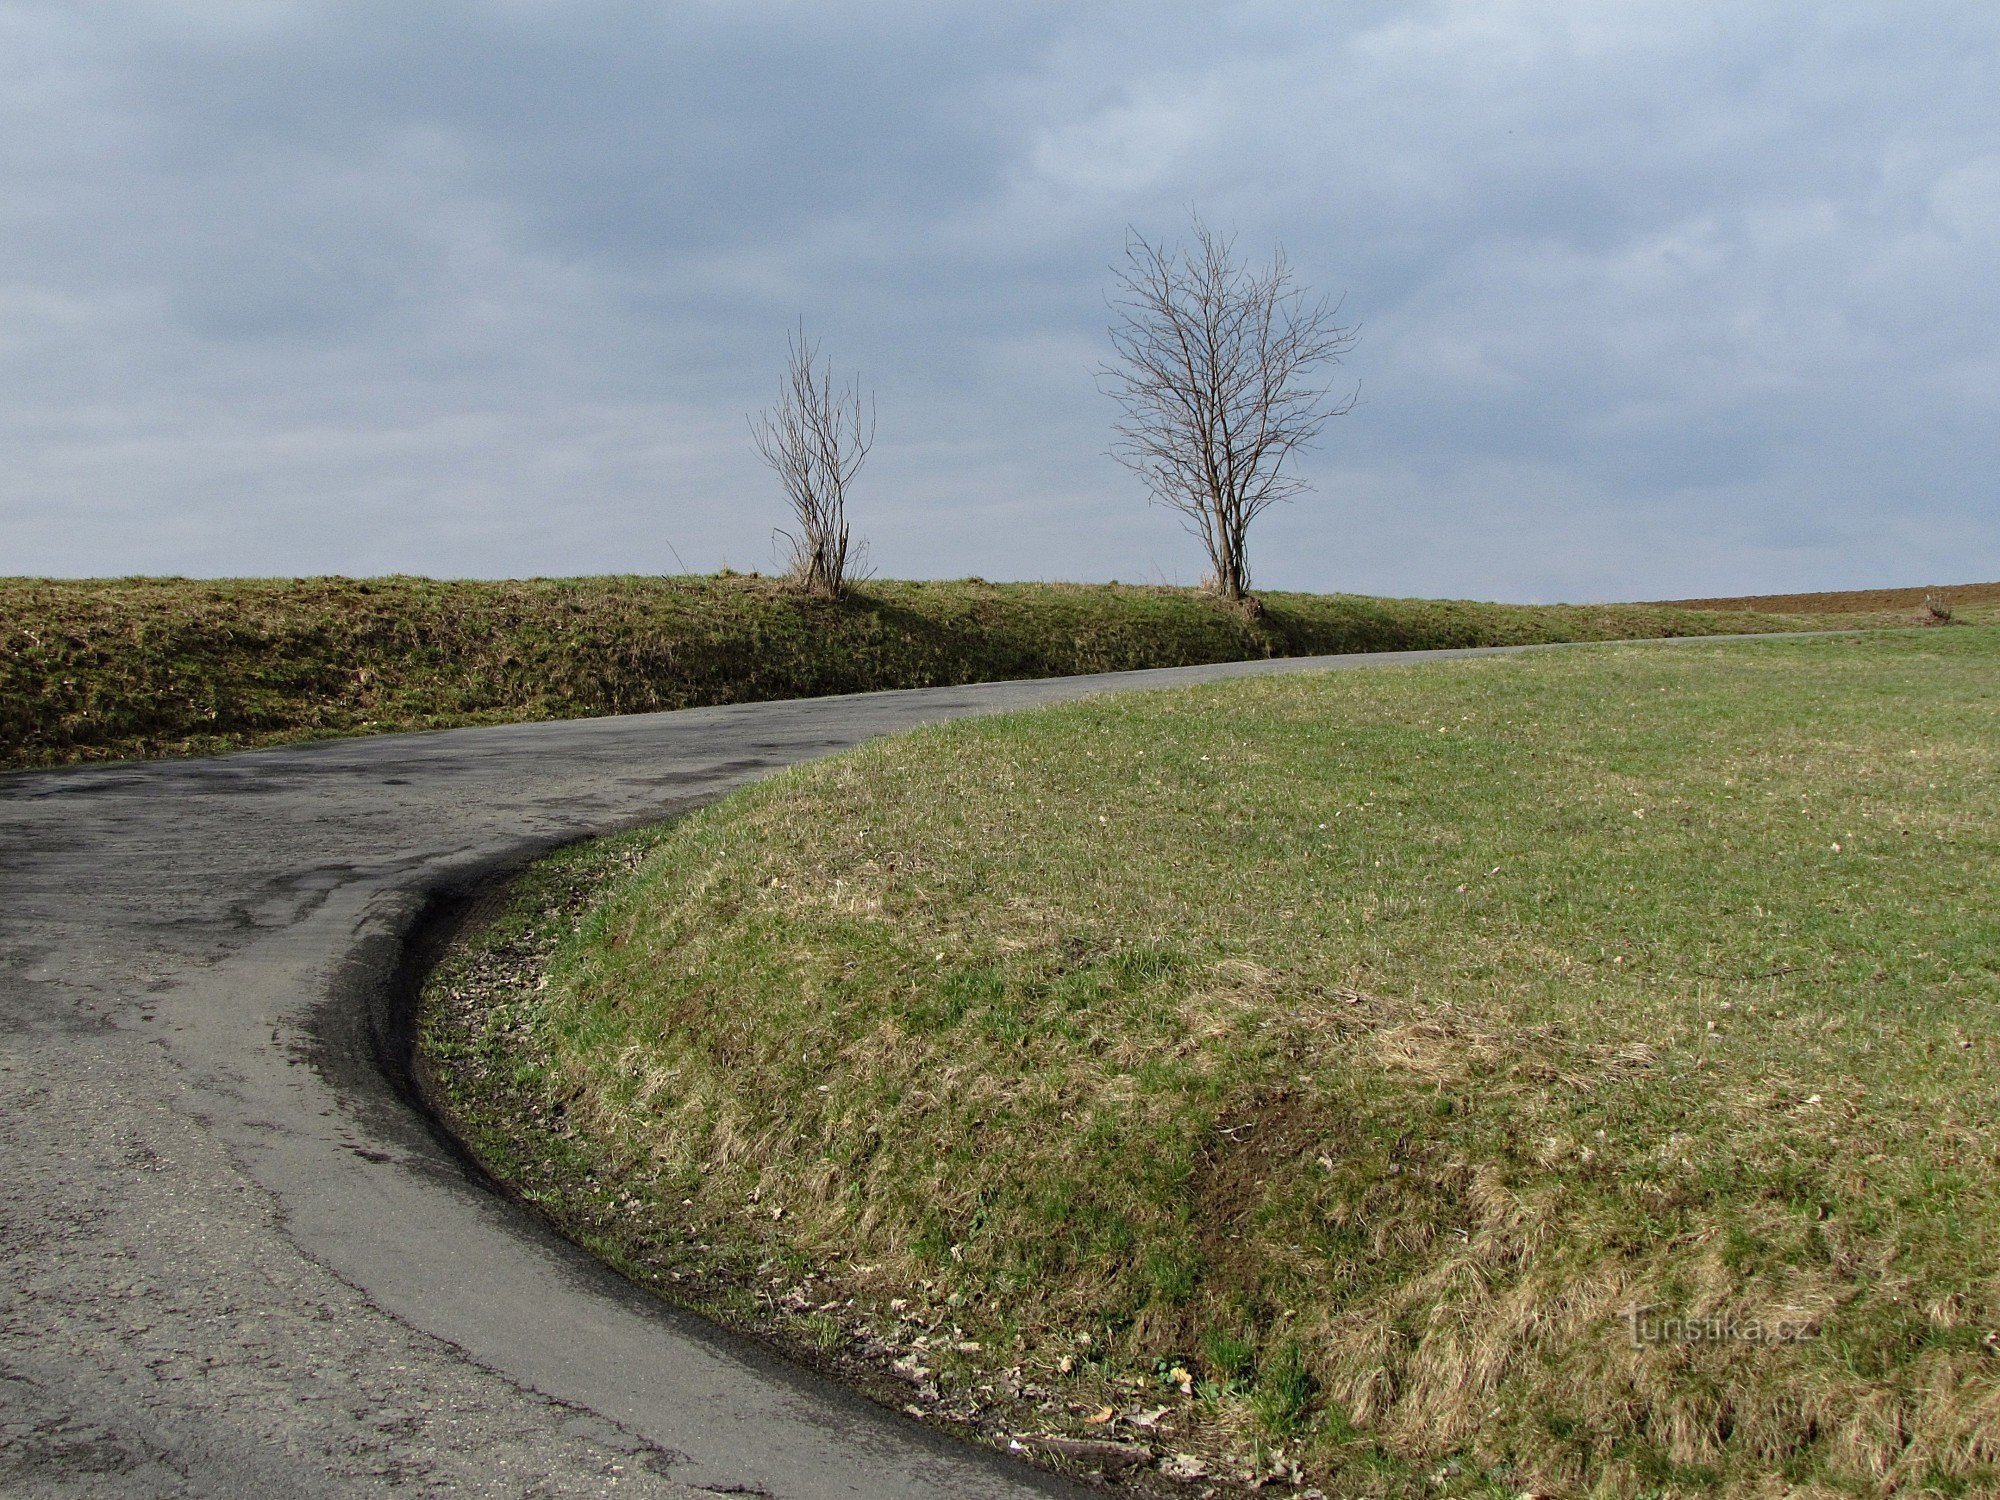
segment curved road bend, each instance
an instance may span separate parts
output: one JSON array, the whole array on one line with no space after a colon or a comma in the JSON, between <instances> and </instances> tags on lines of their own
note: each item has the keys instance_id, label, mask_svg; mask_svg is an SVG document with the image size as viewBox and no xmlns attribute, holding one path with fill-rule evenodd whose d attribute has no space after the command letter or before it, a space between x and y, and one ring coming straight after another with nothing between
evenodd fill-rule
<instances>
[{"instance_id":1,"label":"curved road bend","mask_svg":"<svg viewBox=\"0 0 2000 1500\"><path fill-rule=\"evenodd\" d=\"M947 1441L639 1293L469 1178L376 1069L370 1024L428 895L577 837L676 814L775 769L919 724L1125 689L1469 654L1440 652L1295 659L325 742L207 759L0 775L0 1494L11 1496L350 1496L397 1488L456 1496L1024 1497L1070 1491L1023 1466Z\"/></svg>"}]
</instances>

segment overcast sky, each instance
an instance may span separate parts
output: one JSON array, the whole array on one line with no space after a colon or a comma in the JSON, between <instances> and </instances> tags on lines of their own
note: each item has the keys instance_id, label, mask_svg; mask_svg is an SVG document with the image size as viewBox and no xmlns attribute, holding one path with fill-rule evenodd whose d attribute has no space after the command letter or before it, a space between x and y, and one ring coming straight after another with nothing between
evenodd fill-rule
<instances>
[{"instance_id":1,"label":"overcast sky","mask_svg":"<svg viewBox=\"0 0 2000 1500\"><path fill-rule=\"evenodd\" d=\"M795 318L879 394L880 440L851 504L883 575L1195 581L1200 552L1105 453L1113 411L1091 376L1107 353L1105 296L1126 228L1172 237L1192 204L1259 255L1276 243L1363 328L1347 366L1364 398L1306 461L1316 490L1260 521L1251 561L1263 586L1520 599L1596 599L2000 579L2000 9L1984 0L1814 4L1471 0L1460 3L669 3L651 0L0 0L0 574L422 572L473 576L770 568L783 503L749 443L744 416L770 400Z\"/></svg>"}]
</instances>

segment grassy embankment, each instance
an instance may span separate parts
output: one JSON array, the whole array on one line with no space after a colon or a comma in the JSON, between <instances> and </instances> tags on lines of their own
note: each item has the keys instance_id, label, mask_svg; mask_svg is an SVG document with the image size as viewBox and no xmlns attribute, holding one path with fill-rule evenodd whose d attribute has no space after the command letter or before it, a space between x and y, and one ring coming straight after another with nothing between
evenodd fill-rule
<instances>
[{"instance_id":1,"label":"grassy embankment","mask_svg":"<svg viewBox=\"0 0 2000 1500\"><path fill-rule=\"evenodd\" d=\"M988 1433L1066 1437L1087 1465L1159 1456L1158 1472L1285 1476L1341 1493L1781 1494L1994 1493L2000 1486L2000 782L2000 631L1983 627L1792 643L1620 648L1143 693L924 731L779 775L665 829L573 851L531 873L511 909L433 980L424 1025L443 1101L493 1170L611 1259L700 1306L902 1378L902 1397Z\"/></svg>"},{"instance_id":2,"label":"grassy embankment","mask_svg":"<svg viewBox=\"0 0 2000 1500\"><path fill-rule=\"evenodd\" d=\"M416 578L196 581L169 579L66 581L0 578L0 768L213 752L314 737L676 708L705 704L1320 652L1796 628L1811 618L1648 605L1553 607L1269 594L1267 618L1255 622L1193 591L1142 587L872 582L842 606L805 601L770 580L733 577L444 582ZM1907 621L1908 607L1882 616Z\"/></svg>"}]
</instances>

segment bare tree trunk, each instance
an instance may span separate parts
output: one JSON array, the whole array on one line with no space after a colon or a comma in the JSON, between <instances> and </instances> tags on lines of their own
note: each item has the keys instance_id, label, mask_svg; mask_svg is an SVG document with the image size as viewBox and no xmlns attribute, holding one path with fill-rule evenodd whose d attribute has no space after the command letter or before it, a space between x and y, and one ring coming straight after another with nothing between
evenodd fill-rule
<instances>
[{"instance_id":1,"label":"bare tree trunk","mask_svg":"<svg viewBox=\"0 0 2000 1500\"><path fill-rule=\"evenodd\" d=\"M861 468L874 441L875 421L872 395L865 416L858 379L836 388L829 363L818 362L818 343L808 340L802 326L788 338L788 364L777 404L749 422L760 456L778 475L796 519L797 531L777 531L790 548L790 577L807 592L836 599L845 593L862 549L852 545L845 509L846 489Z\"/></svg>"},{"instance_id":2,"label":"bare tree trunk","mask_svg":"<svg viewBox=\"0 0 2000 1500\"><path fill-rule=\"evenodd\" d=\"M1233 240L1211 231L1198 215L1192 218L1193 244L1187 249L1155 244L1131 231L1112 306L1120 317L1109 333L1118 359L1099 374L1121 409L1114 455L1143 479L1153 501L1175 512L1202 543L1211 563L1210 586L1231 601L1246 598L1250 585L1247 541L1250 524L1269 506L1308 487L1288 469L1293 455L1313 442L1330 419L1353 409L1358 393L1335 399L1315 372L1336 366L1358 337L1358 328L1337 324L1338 307L1297 289L1281 249L1264 271L1251 271L1235 258Z\"/></svg>"}]
</instances>

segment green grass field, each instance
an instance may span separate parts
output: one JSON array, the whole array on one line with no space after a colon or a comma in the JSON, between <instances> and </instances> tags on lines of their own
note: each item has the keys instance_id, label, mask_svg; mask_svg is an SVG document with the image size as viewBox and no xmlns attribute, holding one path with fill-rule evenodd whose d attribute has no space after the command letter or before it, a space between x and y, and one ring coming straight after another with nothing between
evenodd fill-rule
<instances>
[{"instance_id":1,"label":"green grass field","mask_svg":"<svg viewBox=\"0 0 2000 1500\"><path fill-rule=\"evenodd\" d=\"M1913 604L1880 602L1858 616L1836 596L1804 615L1772 614L1748 600L1700 610L1658 605L1543 607L1267 593L1261 621L1191 590L1142 587L873 581L841 605L806 599L775 581L756 577L453 581L401 577L368 580L0 579L0 768L206 753L305 738L654 710L754 700L1326 652L1803 628L1834 610L1841 621L1909 620ZM1991 603L1975 588L1949 591L1978 611Z\"/></svg>"},{"instance_id":2,"label":"green grass field","mask_svg":"<svg viewBox=\"0 0 2000 1500\"><path fill-rule=\"evenodd\" d=\"M1978 627L1778 643L1609 648L1141 693L923 731L777 776L667 828L573 851L532 871L509 912L451 958L427 991L424 1040L442 1106L492 1168L588 1244L687 1301L822 1351L997 1440L1018 1432L1138 1445L1214 1482L1277 1476L1342 1494L1840 1495L1995 1492L2000 1467L2000 630Z\"/></svg>"}]
</instances>

